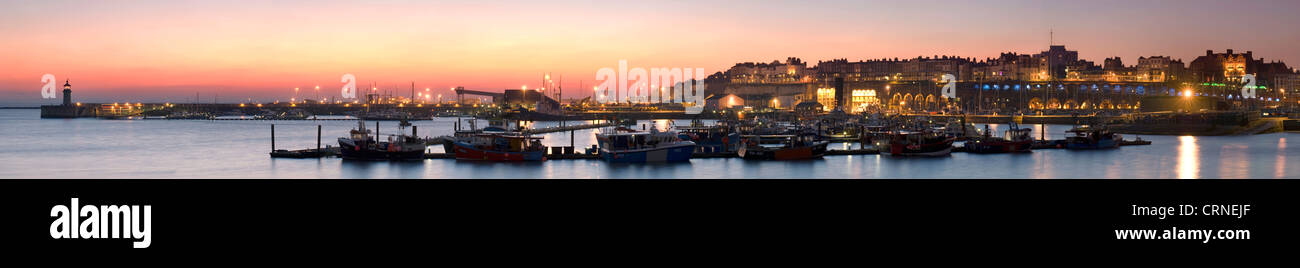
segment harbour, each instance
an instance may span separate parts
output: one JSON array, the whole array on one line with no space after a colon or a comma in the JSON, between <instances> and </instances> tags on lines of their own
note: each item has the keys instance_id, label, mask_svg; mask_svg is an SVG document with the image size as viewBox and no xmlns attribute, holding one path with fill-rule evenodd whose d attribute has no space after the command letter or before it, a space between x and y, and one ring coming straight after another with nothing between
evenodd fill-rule
<instances>
[{"instance_id":1,"label":"harbour","mask_svg":"<svg viewBox=\"0 0 1300 268\"><path fill-rule=\"evenodd\" d=\"M1254 52L1208 51L1187 64L1166 56L1140 57L1137 65L1127 66L1118 58L1107 58L1103 65L1083 59L1063 45L1052 44L1037 54L1003 53L1000 57L982 59L953 56L818 61L814 66L796 57L769 62L742 62L708 76L699 68L689 68L695 75L627 87L625 74L608 77L609 67L597 72L600 83L588 93L580 80L578 94L565 99L563 78L543 71L538 84L499 89L439 85L418 90L415 81L397 84L370 82L369 90L355 88L355 77L346 73L340 96L322 95L318 84L310 96L294 86L288 100L247 97L238 102L222 102L216 93L208 103L197 93L186 103L125 101L82 102L74 100L72 82L65 78L59 95L55 78L43 77L42 98L62 101L40 106L38 111L5 108L4 112L44 119L27 123L34 129L16 128L30 134L44 130L50 133L29 137L67 141L90 135L105 151L104 155L45 159L51 163L100 164L134 158L125 167L170 170L148 162L178 161L183 164L240 161L238 166L262 166L266 160L293 167L299 161L350 166L426 164L420 178L491 178L494 171L506 177L561 178L576 171L583 178L710 178L711 172L737 160L755 171L804 162L814 167L753 175L757 178L969 178L967 171L987 172L990 178L1286 178L1295 172L1286 169L1287 137L1300 130L1292 88L1300 73L1280 62L1256 58ZM1252 167L1246 172L1206 173L1202 156L1234 158L1240 150L1250 150L1248 163L1273 163L1272 173ZM658 172L628 175L625 167L683 169L684 174ZM490 172L459 173L460 166L507 165ZM54 178L76 174L76 169L37 169ZM395 176L358 173L319 177L370 178ZM295 172L271 167L270 177L296 177ZM1202 142L1220 142L1218 152L1203 152ZM116 145L132 143L155 149L134 151ZM106 132L99 128L126 130L117 136L93 137ZM140 157L160 154L185 155L164 160ZM51 149L26 148L32 154L47 156ZM1099 161L1123 161L1118 165L1076 159L1093 156ZM749 170L730 170L718 177L730 178ZM1160 168L1130 165L1159 160ZM542 165L548 172L529 172L530 165ZM1170 156L1178 156L1172 170L1164 166ZM270 127L269 140L253 134ZM57 149L66 143L33 143ZM886 167L876 175L859 171ZM874 159L875 163L834 163ZM990 169L985 166L1009 165L1004 169Z\"/></svg>"},{"instance_id":2,"label":"harbour","mask_svg":"<svg viewBox=\"0 0 1300 268\"><path fill-rule=\"evenodd\" d=\"M269 121L43 119L39 119L37 110L0 109L0 121L8 127L3 134L6 139L26 141L5 148L0 176L28 178L157 178L180 177L209 178L793 178L1015 178L1038 179L1121 178L1300 178L1300 169L1293 168L1300 160L1287 154L1294 146L1293 133L1275 133L1244 136L1192 136L1140 135L1152 145L1093 151L1046 149L1024 154L973 154L957 152L948 157L887 157L867 152L838 156L837 151L862 149L861 143L831 143L826 156L817 160L779 161L753 161L730 156L693 158L688 162L644 164L610 164L590 156L542 162L484 162L451 160L438 146L430 147L427 155L445 158L410 161L359 161L330 157L295 159L269 157ZM277 148L316 148L318 124L322 130L322 145L357 125L354 121L275 121ZM542 134L545 147L569 147L571 138L578 149L593 146L599 128ZM413 123L423 135L436 136L453 134L456 118L435 118ZM1023 125L1050 140L1064 139L1071 125ZM636 123L667 126L668 120L641 120ZM559 122L534 122L531 126L539 128L559 126ZM381 129L396 129L398 121L380 121ZM1006 131L1008 124L991 124L994 133ZM586 123L571 120L565 125Z\"/></svg>"},{"instance_id":3,"label":"harbour","mask_svg":"<svg viewBox=\"0 0 1300 268\"><path fill-rule=\"evenodd\" d=\"M0 12L6 19L0 103L0 202L13 204L13 217L0 222L16 257L120 250L194 260L184 255L238 256L240 252L337 263L336 258L301 258L335 250L358 256L411 252L423 262L494 255L535 263L552 259L659 260L670 254L769 263L777 256L804 261L841 257L863 263L952 253L1102 260L1117 252L1150 256L1267 256L1300 237L1290 212L1300 209L1300 71L1299 1L1257 0L1233 1L715 1L143 1L12 1Z\"/></svg>"}]
</instances>

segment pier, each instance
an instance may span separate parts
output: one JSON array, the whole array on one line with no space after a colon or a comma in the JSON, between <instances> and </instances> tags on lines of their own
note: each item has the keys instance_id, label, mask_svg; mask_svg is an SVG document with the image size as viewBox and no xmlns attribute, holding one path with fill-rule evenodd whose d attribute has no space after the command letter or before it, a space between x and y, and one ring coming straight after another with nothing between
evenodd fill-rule
<instances>
[{"instance_id":1,"label":"pier","mask_svg":"<svg viewBox=\"0 0 1300 268\"><path fill-rule=\"evenodd\" d=\"M615 120L608 120L598 123L567 125L534 129L520 130L527 135L569 131L571 140L569 146L555 146L549 147L545 154L547 160L578 160L601 159L600 153L587 153L577 151L572 141L573 131L584 129L607 127L620 125L623 121ZM317 124L317 144L315 148L292 150L278 149L276 146L275 125L271 124L270 128L271 140L271 152L269 153L272 158L319 158L337 156L341 154L341 149L337 147L326 145L322 148L322 126ZM824 155L829 156L854 155L874 155L880 153L878 148L864 144L857 149L828 149ZM1040 138L1033 141L1032 149L1065 149L1065 140L1048 140ZM711 158L735 158L740 157L734 152L706 152L698 151L692 154L692 158L704 159ZM429 145L425 146L423 159L456 159L453 153L433 153L428 150ZM1118 140L1118 146L1150 145L1151 141L1139 140ZM436 145L445 143L444 136L428 138L417 138L428 144ZM964 146L953 146L952 153L963 153L968 152ZM416 134L416 128L412 128L412 135ZM378 125L376 121L376 131Z\"/></svg>"},{"instance_id":2,"label":"pier","mask_svg":"<svg viewBox=\"0 0 1300 268\"><path fill-rule=\"evenodd\" d=\"M525 134L542 134L560 132L580 130L587 129L607 127L620 125L615 121L611 120L606 122L600 123L587 124L573 125L549 127L534 129L528 129L521 131Z\"/></svg>"},{"instance_id":3,"label":"pier","mask_svg":"<svg viewBox=\"0 0 1300 268\"><path fill-rule=\"evenodd\" d=\"M199 119L177 118L157 118L145 117L146 120L201 120L224 121L352 121L359 120L356 118L300 118L302 119L294 118L258 118L254 117L238 118L213 118ZM422 119L426 121L430 119Z\"/></svg>"},{"instance_id":4,"label":"pier","mask_svg":"<svg viewBox=\"0 0 1300 268\"><path fill-rule=\"evenodd\" d=\"M276 150L270 153L272 158L312 158L337 157L339 153L339 147L330 146L322 148L313 148L294 150ZM573 152L575 153L549 153L545 155L548 160L597 160L602 159L598 153L592 154ZM860 149L827 150L825 156L866 155L876 155L880 152L872 146ZM709 153L697 152L692 155L692 159L725 158L740 158L736 153ZM1034 144L1033 150L1052 149L1066 149L1059 146L1050 146L1055 141L1039 141ZM427 153L423 154L425 159L455 159L454 155L449 153ZM1127 140L1118 142L1120 147L1131 146L1150 145L1151 141L1142 141ZM965 147L955 146L952 152L957 153L966 153Z\"/></svg>"}]
</instances>

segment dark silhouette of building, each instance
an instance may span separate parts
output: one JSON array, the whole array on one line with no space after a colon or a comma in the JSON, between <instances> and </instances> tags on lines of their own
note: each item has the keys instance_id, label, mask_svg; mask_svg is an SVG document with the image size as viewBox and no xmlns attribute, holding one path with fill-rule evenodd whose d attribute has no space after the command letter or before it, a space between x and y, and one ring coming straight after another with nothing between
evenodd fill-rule
<instances>
[{"instance_id":1,"label":"dark silhouette of building","mask_svg":"<svg viewBox=\"0 0 1300 268\"><path fill-rule=\"evenodd\" d=\"M68 107L74 106L71 100L71 89L70 80L65 80L65 83L63 91L63 106Z\"/></svg>"},{"instance_id":2,"label":"dark silhouette of building","mask_svg":"<svg viewBox=\"0 0 1300 268\"><path fill-rule=\"evenodd\" d=\"M79 104L72 101L70 80L65 80L62 103L59 105L45 105L41 106L41 118L65 118L88 117L94 117L98 115L97 104L93 104L85 106Z\"/></svg>"},{"instance_id":3,"label":"dark silhouette of building","mask_svg":"<svg viewBox=\"0 0 1300 268\"><path fill-rule=\"evenodd\" d=\"M1054 78L1065 78L1067 71L1067 67L1071 65L1076 64L1079 60L1078 52L1067 50L1064 45L1051 45L1047 51L1044 51L1037 55L1046 59L1048 68Z\"/></svg>"}]
</instances>

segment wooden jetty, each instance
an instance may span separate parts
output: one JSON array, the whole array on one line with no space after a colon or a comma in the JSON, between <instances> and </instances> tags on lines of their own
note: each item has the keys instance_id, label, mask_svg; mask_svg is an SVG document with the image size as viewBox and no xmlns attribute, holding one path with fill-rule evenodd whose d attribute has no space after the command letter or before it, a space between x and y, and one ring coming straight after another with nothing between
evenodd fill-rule
<instances>
[{"instance_id":1,"label":"wooden jetty","mask_svg":"<svg viewBox=\"0 0 1300 268\"><path fill-rule=\"evenodd\" d=\"M864 149L859 149L837 150L827 150L825 155L870 155L879 154L879 150L875 148L866 148Z\"/></svg>"},{"instance_id":2,"label":"wooden jetty","mask_svg":"<svg viewBox=\"0 0 1300 268\"><path fill-rule=\"evenodd\" d=\"M305 118L301 119L283 118L220 118L198 119L167 119L163 118L162 120L202 120L225 121L354 121L359 120L356 118Z\"/></svg>"},{"instance_id":3,"label":"wooden jetty","mask_svg":"<svg viewBox=\"0 0 1300 268\"><path fill-rule=\"evenodd\" d=\"M335 156L340 153L340 148L327 145L323 148L321 143L322 125L317 125L317 144L316 148L308 149L293 150L277 149L275 142L275 125L271 124L271 152L269 153L272 158L318 158L322 157Z\"/></svg>"},{"instance_id":4,"label":"wooden jetty","mask_svg":"<svg viewBox=\"0 0 1300 268\"><path fill-rule=\"evenodd\" d=\"M340 148L332 146L321 146L322 125L317 125L317 148L294 150L277 149L275 142L275 125L271 124L271 149L270 156L274 158L316 158L336 156L340 155ZM526 130L525 133L533 134L559 132L619 125L615 120L603 123L562 126L530 130ZM546 159L553 160L600 159L600 155L596 152L592 154L577 152L572 149L565 149L546 154ZM878 149L864 146L858 149L827 150L826 155L830 156L843 155L872 155L879 154ZM1033 144L1033 149L1063 149L1064 140L1036 140ZM695 152L691 158L733 158L738 157L736 153L711 153ZM433 153L425 152L424 159L455 159L454 155L447 153ZM1151 141L1139 139L1135 140L1120 140L1118 146L1150 145ZM441 137L425 139L430 144L439 144L443 142ZM953 148L953 152L966 152L964 146L957 146ZM562 149L567 147L552 147L551 149ZM566 148L575 148L571 145ZM413 134L417 131L413 128Z\"/></svg>"},{"instance_id":5,"label":"wooden jetty","mask_svg":"<svg viewBox=\"0 0 1300 268\"><path fill-rule=\"evenodd\" d=\"M597 160L601 157L597 154L547 154L545 157L549 160ZM455 159L454 154L444 153L426 153L424 159Z\"/></svg>"},{"instance_id":6,"label":"wooden jetty","mask_svg":"<svg viewBox=\"0 0 1300 268\"><path fill-rule=\"evenodd\" d=\"M278 158L314 158L338 156L339 152L339 147L328 146L323 148L292 150L273 150L270 156ZM600 154L574 153L548 153L545 157L549 160L600 160ZM880 152L874 148L827 150L825 155L830 156L855 155L876 155ZM736 153L707 153L697 152L692 155L692 159L729 158L738 158ZM1053 141L1041 142L1035 142L1033 149L1064 149L1063 146L1055 146ZM447 153L425 153L424 159L455 159L454 155ZM1150 145L1151 141L1141 140L1127 140L1119 142L1120 146ZM952 149L954 153L967 152L963 146L957 146Z\"/></svg>"},{"instance_id":7,"label":"wooden jetty","mask_svg":"<svg viewBox=\"0 0 1300 268\"><path fill-rule=\"evenodd\" d=\"M541 134L559 132L579 130L586 129L616 126L619 124L613 120L601 123L575 125L559 126L543 128L533 129L527 129L522 131L522 133L527 134Z\"/></svg>"},{"instance_id":8,"label":"wooden jetty","mask_svg":"<svg viewBox=\"0 0 1300 268\"><path fill-rule=\"evenodd\" d=\"M333 156L339 155L340 147L329 146L324 148L316 149L287 150L281 149L270 152L270 156L274 158L319 158Z\"/></svg>"},{"instance_id":9,"label":"wooden jetty","mask_svg":"<svg viewBox=\"0 0 1300 268\"><path fill-rule=\"evenodd\" d=\"M315 149L287 150L283 149L272 151L271 156L277 158L316 158L338 156L339 147L330 147ZM569 154L546 154L547 160L598 160L602 157L598 154L576 153ZM874 149L855 149L853 150L828 150L826 155L871 155L878 154L878 151ZM713 158L738 158L738 155L734 153L697 153L693 154L692 158L704 159ZM454 154L444 153L424 153L424 159L455 159Z\"/></svg>"},{"instance_id":10,"label":"wooden jetty","mask_svg":"<svg viewBox=\"0 0 1300 268\"><path fill-rule=\"evenodd\" d=\"M1066 149L1065 140L1061 139L1062 140L1034 140L1031 146L1032 150L1049 149ZM1151 145L1151 141L1147 140L1141 140L1140 138L1137 140L1121 140L1117 142L1119 147L1128 146ZM954 152L958 152L957 148L954 148Z\"/></svg>"},{"instance_id":11,"label":"wooden jetty","mask_svg":"<svg viewBox=\"0 0 1300 268\"><path fill-rule=\"evenodd\" d=\"M232 117L220 118L216 117L208 118L176 118L154 117L149 117L145 116L138 119L147 120L172 120L213 121L352 121L359 120L356 118L267 118L245 117Z\"/></svg>"}]
</instances>

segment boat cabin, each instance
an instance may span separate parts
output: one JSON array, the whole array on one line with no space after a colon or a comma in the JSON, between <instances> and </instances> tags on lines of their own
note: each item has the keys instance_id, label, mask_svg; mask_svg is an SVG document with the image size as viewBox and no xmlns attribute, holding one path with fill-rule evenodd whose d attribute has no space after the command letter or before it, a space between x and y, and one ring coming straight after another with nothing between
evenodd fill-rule
<instances>
[{"instance_id":1,"label":"boat cabin","mask_svg":"<svg viewBox=\"0 0 1300 268\"><path fill-rule=\"evenodd\" d=\"M680 141L680 138L668 132L651 133L649 132L620 132L616 133L598 135L598 142L601 147L613 150L631 150L649 148L655 148L657 145L671 143Z\"/></svg>"},{"instance_id":2,"label":"boat cabin","mask_svg":"<svg viewBox=\"0 0 1300 268\"><path fill-rule=\"evenodd\" d=\"M469 143L473 146L478 149L495 151L518 152L544 150L544 146L540 141L544 138L540 136L488 133L474 135L469 139Z\"/></svg>"},{"instance_id":3,"label":"boat cabin","mask_svg":"<svg viewBox=\"0 0 1300 268\"><path fill-rule=\"evenodd\" d=\"M817 141L817 137L814 135L742 135L741 139L746 142L746 146L756 146L772 148L777 148L794 147L811 144Z\"/></svg>"}]
</instances>

